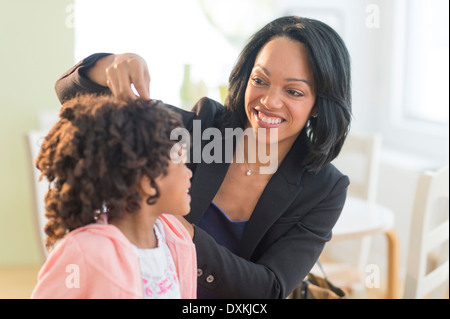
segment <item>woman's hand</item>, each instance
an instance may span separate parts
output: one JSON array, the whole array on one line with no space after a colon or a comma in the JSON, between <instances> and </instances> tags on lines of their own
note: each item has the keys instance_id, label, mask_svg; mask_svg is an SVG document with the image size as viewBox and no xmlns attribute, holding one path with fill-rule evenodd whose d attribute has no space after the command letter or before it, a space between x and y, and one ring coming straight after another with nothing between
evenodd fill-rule
<instances>
[{"instance_id":1,"label":"woman's hand","mask_svg":"<svg viewBox=\"0 0 450 319\"><path fill-rule=\"evenodd\" d=\"M134 99L137 97L133 91L131 85L133 84L140 97L144 99L150 99L150 76L147 65L144 59L137 54L129 53L110 55L97 61L95 65L86 72L87 76L93 81L103 86L109 87L113 95L120 98L129 98Z\"/></svg>"}]
</instances>

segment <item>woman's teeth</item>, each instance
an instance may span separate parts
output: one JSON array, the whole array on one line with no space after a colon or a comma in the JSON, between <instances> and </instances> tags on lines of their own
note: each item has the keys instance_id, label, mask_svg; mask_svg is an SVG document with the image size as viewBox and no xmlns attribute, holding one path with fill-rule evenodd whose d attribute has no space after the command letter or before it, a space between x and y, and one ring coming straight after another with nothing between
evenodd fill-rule
<instances>
[{"instance_id":1,"label":"woman's teeth","mask_svg":"<svg viewBox=\"0 0 450 319\"><path fill-rule=\"evenodd\" d=\"M267 117L262 113L258 111L258 113L257 113L260 120L268 124L278 124L282 122L283 120L283 119L276 117Z\"/></svg>"}]
</instances>

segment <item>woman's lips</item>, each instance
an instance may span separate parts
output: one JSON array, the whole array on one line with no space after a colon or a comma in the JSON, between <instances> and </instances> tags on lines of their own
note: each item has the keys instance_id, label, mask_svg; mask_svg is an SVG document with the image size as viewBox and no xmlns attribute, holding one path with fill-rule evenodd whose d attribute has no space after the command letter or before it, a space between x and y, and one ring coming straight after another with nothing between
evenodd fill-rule
<instances>
[{"instance_id":1,"label":"woman's lips","mask_svg":"<svg viewBox=\"0 0 450 319\"><path fill-rule=\"evenodd\" d=\"M270 115L268 114L255 109L255 118L259 126L265 128L276 128L282 125L285 120L282 118L274 115Z\"/></svg>"}]
</instances>

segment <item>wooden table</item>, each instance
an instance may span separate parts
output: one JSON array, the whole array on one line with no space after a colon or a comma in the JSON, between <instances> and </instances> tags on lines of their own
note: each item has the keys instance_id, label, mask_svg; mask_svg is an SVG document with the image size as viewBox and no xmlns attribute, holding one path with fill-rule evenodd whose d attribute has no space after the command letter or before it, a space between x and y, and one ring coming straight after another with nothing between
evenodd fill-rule
<instances>
[{"instance_id":1,"label":"wooden table","mask_svg":"<svg viewBox=\"0 0 450 319\"><path fill-rule=\"evenodd\" d=\"M388 257L388 281L387 298L392 299L399 298L399 280L398 276L399 268L399 243L397 234L394 227L394 213L389 209L379 204L354 197L348 196L341 215L333 230L333 234L332 241L337 241L349 239L360 238L367 236L383 233L387 239Z\"/></svg>"}]
</instances>

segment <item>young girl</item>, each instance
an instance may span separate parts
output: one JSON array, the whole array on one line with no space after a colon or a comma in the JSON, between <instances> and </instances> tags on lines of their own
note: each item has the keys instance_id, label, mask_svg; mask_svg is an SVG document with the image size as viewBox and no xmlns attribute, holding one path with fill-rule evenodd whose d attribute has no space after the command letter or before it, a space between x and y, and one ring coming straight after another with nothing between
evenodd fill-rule
<instances>
[{"instance_id":1,"label":"young girl","mask_svg":"<svg viewBox=\"0 0 450 319\"><path fill-rule=\"evenodd\" d=\"M175 142L168 139L172 130L183 125L179 118L158 101L121 101L105 96L97 97L87 95L77 97L65 103L60 112L60 119L45 138L36 161L38 168L51 184L45 199L47 223L45 227L47 248L54 248L39 273L38 283L33 292L32 298L196 298L196 253L190 235L174 215L186 215L190 209L190 198L189 191L192 174L183 162L176 163L170 160L170 152Z\"/></svg>"}]
</instances>

